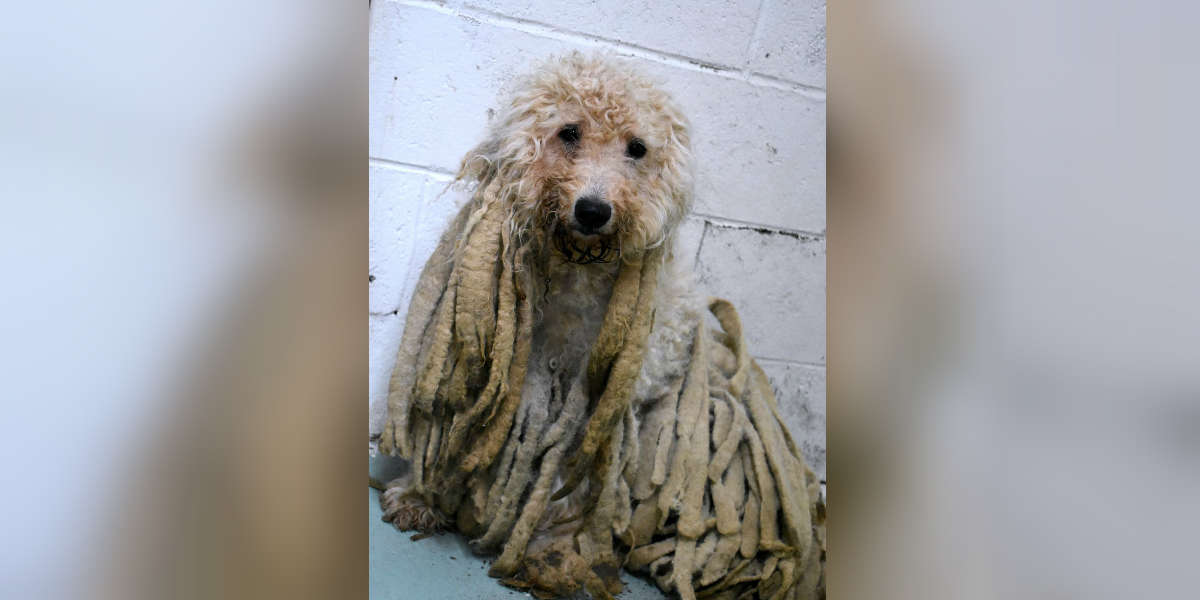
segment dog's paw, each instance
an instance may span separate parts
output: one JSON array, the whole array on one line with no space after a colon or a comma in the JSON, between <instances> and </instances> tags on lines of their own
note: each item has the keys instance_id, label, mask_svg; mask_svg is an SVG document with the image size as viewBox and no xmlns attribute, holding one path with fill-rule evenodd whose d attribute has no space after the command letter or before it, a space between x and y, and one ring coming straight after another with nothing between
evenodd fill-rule
<instances>
[{"instance_id":1,"label":"dog's paw","mask_svg":"<svg viewBox=\"0 0 1200 600\"><path fill-rule=\"evenodd\" d=\"M528 592L538 599L561 598L576 598L585 590L590 597L600 600L611 600L623 590L619 576L620 570L615 561L590 564L577 550L573 537L568 535L533 540L526 554L515 567L498 561L492 565L488 575L501 578L501 584Z\"/></svg>"},{"instance_id":2,"label":"dog's paw","mask_svg":"<svg viewBox=\"0 0 1200 600\"><path fill-rule=\"evenodd\" d=\"M391 523L398 529L402 531L415 531L425 534L430 534L442 532L447 528L447 521L437 510L426 505L420 497L399 487L394 487L385 490L380 496L380 503L383 513L382 520Z\"/></svg>"}]
</instances>

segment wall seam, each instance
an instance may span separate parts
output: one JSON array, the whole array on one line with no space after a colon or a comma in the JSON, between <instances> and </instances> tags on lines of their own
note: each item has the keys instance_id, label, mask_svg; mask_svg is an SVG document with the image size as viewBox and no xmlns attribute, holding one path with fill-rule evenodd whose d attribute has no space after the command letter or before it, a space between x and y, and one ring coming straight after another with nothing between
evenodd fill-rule
<instances>
[{"instance_id":1,"label":"wall seam","mask_svg":"<svg viewBox=\"0 0 1200 600\"><path fill-rule=\"evenodd\" d=\"M410 173L424 175L433 179L445 182L454 179L454 174L447 170L441 168L376 157L369 157L369 165Z\"/></svg>"},{"instance_id":2,"label":"wall seam","mask_svg":"<svg viewBox=\"0 0 1200 600\"><path fill-rule=\"evenodd\" d=\"M715 226L734 229L764 229L776 233L786 234L819 240L824 240L825 232L816 232L770 224L735 219L707 213L693 212L692 216L701 218Z\"/></svg>"},{"instance_id":3,"label":"wall seam","mask_svg":"<svg viewBox=\"0 0 1200 600\"><path fill-rule=\"evenodd\" d=\"M692 262L692 266L693 270L697 269L699 265L700 256L704 241L707 235L710 224L706 219L703 223L703 226L700 237Z\"/></svg>"},{"instance_id":4,"label":"wall seam","mask_svg":"<svg viewBox=\"0 0 1200 600\"><path fill-rule=\"evenodd\" d=\"M752 31L751 35L744 53L743 64L743 68L748 78L750 74L750 64L754 55L756 44L761 35L762 29L764 25L764 17L769 0L760 0L755 25Z\"/></svg>"},{"instance_id":5,"label":"wall seam","mask_svg":"<svg viewBox=\"0 0 1200 600\"><path fill-rule=\"evenodd\" d=\"M774 358L754 355L755 360L766 363L774 363L792 366L799 366L822 370L826 370L826 364L822 362L804 361L790 359Z\"/></svg>"}]
</instances>

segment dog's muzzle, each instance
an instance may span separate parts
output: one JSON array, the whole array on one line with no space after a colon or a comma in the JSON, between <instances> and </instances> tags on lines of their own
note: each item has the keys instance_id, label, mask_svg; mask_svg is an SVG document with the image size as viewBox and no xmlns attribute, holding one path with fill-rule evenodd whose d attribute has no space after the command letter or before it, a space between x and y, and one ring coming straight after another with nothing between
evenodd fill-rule
<instances>
[{"instance_id":1,"label":"dog's muzzle","mask_svg":"<svg viewBox=\"0 0 1200 600\"><path fill-rule=\"evenodd\" d=\"M620 248L611 244L608 237L601 238L595 243L582 247L569 232L560 229L554 237L554 245L567 261L576 264L607 263L619 258L621 254Z\"/></svg>"}]
</instances>

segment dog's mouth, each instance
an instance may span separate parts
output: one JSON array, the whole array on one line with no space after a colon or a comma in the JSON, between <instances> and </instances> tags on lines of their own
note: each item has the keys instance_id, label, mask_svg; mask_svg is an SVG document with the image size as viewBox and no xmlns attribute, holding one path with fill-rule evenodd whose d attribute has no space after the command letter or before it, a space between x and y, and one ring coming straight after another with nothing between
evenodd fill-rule
<instances>
[{"instance_id":1,"label":"dog's mouth","mask_svg":"<svg viewBox=\"0 0 1200 600\"><path fill-rule=\"evenodd\" d=\"M555 248L568 262L581 265L599 263L608 263L619 258L622 252L612 236L590 235L585 234L582 236L559 226L553 236Z\"/></svg>"}]
</instances>

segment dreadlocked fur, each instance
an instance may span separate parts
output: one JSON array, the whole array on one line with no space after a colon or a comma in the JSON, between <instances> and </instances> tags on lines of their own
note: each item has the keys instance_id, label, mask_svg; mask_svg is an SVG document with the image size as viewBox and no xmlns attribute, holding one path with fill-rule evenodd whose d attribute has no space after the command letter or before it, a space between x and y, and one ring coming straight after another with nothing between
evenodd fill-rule
<instances>
[{"instance_id":1,"label":"dreadlocked fur","mask_svg":"<svg viewBox=\"0 0 1200 600\"><path fill-rule=\"evenodd\" d=\"M382 450L411 460L411 475L390 484L382 497L386 518L402 527L429 532L451 527L468 536L475 551L499 554L489 574L543 597L568 595L583 587L595 597L608 598L620 591L619 567L648 574L661 588L685 598L814 598L823 596L823 506L819 501L819 484L781 420L771 386L748 352L734 307L719 299L708 303L716 328L681 294L672 254L674 230L691 203L687 123L665 94L612 60L574 55L550 63L524 84L484 142L464 158L457 180L474 186L473 195L445 232L416 285L391 381ZM614 230L591 245L559 239L579 185L555 166L554 134L564 119L581 121L594 132L636 130L650 150L644 176L631 183L621 180L607 198L613 205ZM572 342L579 333L548 326L543 313L563 295L559 282L583 277L606 288L592 300L602 313L585 344ZM557 339L558 348L584 347L579 356L546 354Z\"/></svg>"}]
</instances>

